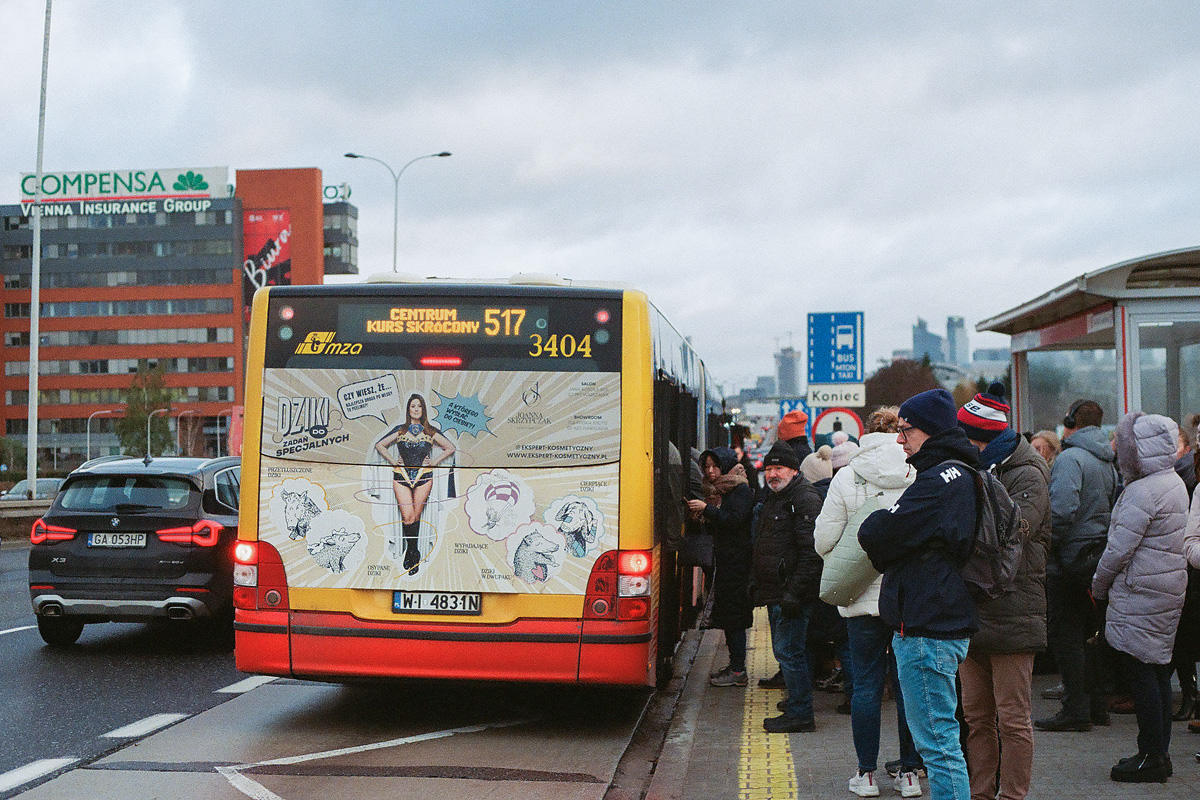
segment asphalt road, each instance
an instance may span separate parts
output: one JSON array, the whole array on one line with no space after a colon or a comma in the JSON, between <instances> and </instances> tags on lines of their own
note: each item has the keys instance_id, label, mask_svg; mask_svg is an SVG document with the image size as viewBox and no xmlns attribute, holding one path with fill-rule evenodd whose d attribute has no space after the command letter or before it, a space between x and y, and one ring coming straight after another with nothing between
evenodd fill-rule
<instances>
[{"instance_id":1,"label":"asphalt road","mask_svg":"<svg viewBox=\"0 0 1200 800\"><path fill-rule=\"evenodd\" d=\"M272 798L399 796L478 797L481 791L498 800L601 800L612 787L642 785L658 754L674 694L641 689L417 681L350 686L249 677L235 670L229 644L195 641L163 627L121 624L87 626L77 646L59 650L43 645L27 598L27 546L7 541L0 548L0 724L0 799L59 800L116 796L129 800L169 797Z\"/></svg>"},{"instance_id":2,"label":"asphalt road","mask_svg":"<svg viewBox=\"0 0 1200 800\"><path fill-rule=\"evenodd\" d=\"M76 646L58 651L44 645L37 631L28 596L27 569L28 549L8 540L0 548L0 684L3 688L0 714L0 798L11 796L12 772L51 759L70 759L72 763L85 763L134 741L147 726L178 720L211 708L237 695L216 692L247 677L234 669L230 644L210 640L198 640L178 629L128 624L88 625ZM122 727L144 722L142 728L121 732Z\"/></svg>"}]
</instances>

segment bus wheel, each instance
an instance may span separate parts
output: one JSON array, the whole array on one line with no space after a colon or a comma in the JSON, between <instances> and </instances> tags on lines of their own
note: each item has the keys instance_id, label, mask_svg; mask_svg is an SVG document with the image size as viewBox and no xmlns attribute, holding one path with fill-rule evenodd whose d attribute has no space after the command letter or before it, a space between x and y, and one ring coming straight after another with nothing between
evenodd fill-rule
<instances>
[{"instance_id":1,"label":"bus wheel","mask_svg":"<svg viewBox=\"0 0 1200 800\"><path fill-rule=\"evenodd\" d=\"M53 617L37 616L37 622L38 630L45 643L52 647L63 648L73 645L80 637L84 626L83 622L62 617Z\"/></svg>"}]
</instances>

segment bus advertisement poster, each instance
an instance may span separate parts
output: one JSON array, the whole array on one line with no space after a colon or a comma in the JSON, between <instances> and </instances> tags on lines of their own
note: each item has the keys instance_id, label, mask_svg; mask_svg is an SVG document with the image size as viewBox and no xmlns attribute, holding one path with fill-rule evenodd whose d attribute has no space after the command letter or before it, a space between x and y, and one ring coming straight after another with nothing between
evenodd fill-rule
<instances>
[{"instance_id":1,"label":"bus advertisement poster","mask_svg":"<svg viewBox=\"0 0 1200 800\"><path fill-rule=\"evenodd\" d=\"M267 369L264 374L259 537L275 546L285 563L290 586L309 587L566 594L583 594L596 556L616 547L620 434L620 376L616 373L403 371Z\"/></svg>"}]
</instances>

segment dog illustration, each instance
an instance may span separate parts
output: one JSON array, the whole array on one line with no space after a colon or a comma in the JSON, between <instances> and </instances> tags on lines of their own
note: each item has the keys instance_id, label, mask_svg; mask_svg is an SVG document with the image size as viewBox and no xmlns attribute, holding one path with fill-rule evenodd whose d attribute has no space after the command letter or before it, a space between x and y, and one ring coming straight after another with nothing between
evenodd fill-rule
<instances>
[{"instance_id":1,"label":"dog illustration","mask_svg":"<svg viewBox=\"0 0 1200 800\"><path fill-rule=\"evenodd\" d=\"M284 503L284 516L285 526L288 530L290 540L305 539L309 530L311 520L320 514L320 509L316 503L308 494L301 492L290 492L284 489L282 496Z\"/></svg>"},{"instance_id":2,"label":"dog illustration","mask_svg":"<svg viewBox=\"0 0 1200 800\"><path fill-rule=\"evenodd\" d=\"M535 531L526 535L518 545L514 554L514 574L527 582L546 582L550 576L550 570L559 566L553 554L559 549L558 545L548 540L538 532Z\"/></svg>"},{"instance_id":3,"label":"dog illustration","mask_svg":"<svg viewBox=\"0 0 1200 800\"><path fill-rule=\"evenodd\" d=\"M345 558L361 538L361 533L349 533L342 527L323 537L320 541L308 545L307 550L317 563L335 573L340 573L345 570L344 563Z\"/></svg>"},{"instance_id":4,"label":"dog illustration","mask_svg":"<svg viewBox=\"0 0 1200 800\"><path fill-rule=\"evenodd\" d=\"M583 557L589 548L596 540L598 532L598 523L592 510L582 501L575 500L564 504L555 516L556 528L566 537L568 550L572 556Z\"/></svg>"}]
</instances>

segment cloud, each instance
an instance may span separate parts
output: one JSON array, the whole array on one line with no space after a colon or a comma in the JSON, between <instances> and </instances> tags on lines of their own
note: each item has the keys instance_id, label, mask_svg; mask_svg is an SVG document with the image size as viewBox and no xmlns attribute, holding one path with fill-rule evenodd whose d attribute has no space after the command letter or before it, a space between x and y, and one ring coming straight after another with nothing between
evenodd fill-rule
<instances>
[{"instance_id":1,"label":"cloud","mask_svg":"<svg viewBox=\"0 0 1200 800\"><path fill-rule=\"evenodd\" d=\"M919 314L937 331L948 315L964 315L970 327L1086 271L1139 255L1193 244L1200 175L1195 75L1200 74L1200 8L1186 2L1073 6L936 2L915 7L874 3L506 3L128 2L61 0L55 4L46 154L48 169L228 163L232 167L319 166L329 183L349 182L360 211L360 262L363 273L391 269L393 185L381 165L341 158L348 149L374 155L398 167L416 156L449 149L455 156L413 164L400 183L399 268L422 275L500 278L519 271L547 271L581 279L624 281L643 289L707 359L718 380L741 385L773 370L772 350L789 341L802 350L807 312L863 310L869 362L911 345L910 327ZM11 34L0 58L5 74L0 181L14 198L17 175L33 168L43 4L37 0L0 0ZM972 345L994 346L1007 340L970 331Z\"/></svg>"}]
</instances>

